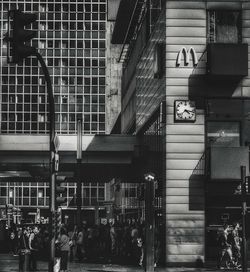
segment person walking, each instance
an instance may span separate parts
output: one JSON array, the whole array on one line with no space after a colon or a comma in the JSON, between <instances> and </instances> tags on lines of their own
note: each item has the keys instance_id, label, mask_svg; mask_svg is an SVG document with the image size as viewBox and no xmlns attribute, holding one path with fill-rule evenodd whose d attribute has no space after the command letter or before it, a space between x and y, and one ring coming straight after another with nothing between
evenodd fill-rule
<instances>
[{"instance_id":1,"label":"person walking","mask_svg":"<svg viewBox=\"0 0 250 272\"><path fill-rule=\"evenodd\" d=\"M218 264L217 262L218 269L224 269L223 264L225 264L225 268L231 268L229 267L233 264L232 253L232 248L230 244L228 243L229 225L227 224L226 223L223 227L223 231L219 233L218 240L219 251L218 258Z\"/></svg>"},{"instance_id":2,"label":"person walking","mask_svg":"<svg viewBox=\"0 0 250 272\"><path fill-rule=\"evenodd\" d=\"M114 259L116 257L117 253L117 237L116 224L115 222L111 222L110 227L110 232L111 246L111 250L112 258Z\"/></svg>"},{"instance_id":3,"label":"person walking","mask_svg":"<svg viewBox=\"0 0 250 272\"><path fill-rule=\"evenodd\" d=\"M37 255L39 246L38 243L37 236L38 230L36 226L31 232L29 238L29 244L30 254L29 265L30 271L36 271L37 269Z\"/></svg>"},{"instance_id":4,"label":"person walking","mask_svg":"<svg viewBox=\"0 0 250 272\"><path fill-rule=\"evenodd\" d=\"M241 239L239 235L239 224L238 222L234 222L233 225L233 229L229 235L228 238L228 240L232 247L232 251L234 266L236 269L240 269L241 267Z\"/></svg>"},{"instance_id":5,"label":"person walking","mask_svg":"<svg viewBox=\"0 0 250 272\"><path fill-rule=\"evenodd\" d=\"M85 243L86 233L84 225L79 231L77 235L76 242L76 255L79 261L82 261L85 256Z\"/></svg>"},{"instance_id":6,"label":"person walking","mask_svg":"<svg viewBox=\"0 0 250 272\"><path fill-rule=\"evenodd\" d=\"M19 257L19 270L17 271L21 272L26 271L26 269L28 265L27 260L28 262L28 255L30 252L28 248L28 241L27 237L24 232L24 230L20 228L17 235L17 249Z\"/></svg>"},{"instance_id":7,"label":"person walking","mask_svg":"<svg viewBox=\"0 0 250 272\"><path fill-rule=\"evenodd\" d=\"M68 268L68 257L70 249L69 238L67 234L67 232L65 228L63 226L60 230L60 234L58 238L58 240L60 251L61 260L60 265L60 271L62 272L66 272Z\"/></svg>"},{"instance_id":8,"label":"person walking","mask_svg":"<svg viewBox=\"0 0 250 272\"><path fill-rule=\"evenodd\" d=\"M75 225L73 230L70 233L69 231L70 245L70 261L73 261L75 259L76 251L76 243L78 231L77 226Z\"/></svg>"}]
</instances>

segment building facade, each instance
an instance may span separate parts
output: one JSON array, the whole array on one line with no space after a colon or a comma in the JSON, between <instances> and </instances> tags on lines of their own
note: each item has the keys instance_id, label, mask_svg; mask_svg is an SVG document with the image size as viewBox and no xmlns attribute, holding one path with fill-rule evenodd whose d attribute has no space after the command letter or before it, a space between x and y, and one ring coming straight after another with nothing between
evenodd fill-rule
<instances>
[{"instance_id":1,"label":"building facade","mask_svg":"<svg viewBox=\"0 0 250 272\"><path fill-rule=\"evenodd\" d=\"M156 1L152 0L135 2L126 0L120 2L113 34L112 43L123 44L124 55L122 85L121 132L137 135L144 147L140 151L143 155L138 158L142 161L141 170L142 174L151 171L155 173L160 187L163 201L163 215L165 226L165 260L167 264L182 263L199 263L216 259L216 233L224 223L241 222L241 202L238 195L241 176L240 172L241 166L246 166L246 172L249 173L249 74L248 65L250 1ZM130 14L125 22L123 15L125 13Z\"/></svg>"},{"instance_id":2,"label":"building facade","mask_svg":"<svg viewBox=\"0 0 250 272\"><path fill-rule=\"evenodd\" d=\"M106 128L106 89L109 89L106 82L107 52L106 30L107 26L107 0L89 1L49 1L45 0L33 1L11 1L5 0L0 2L1 37L6 34L8 27L8 10L19 9L24 12L32 12L38 15L37 22L32 25L31 29L37 31L37 36L31 43L43 57L50 73L54 95L55 105L55 126L57 135L77 135L77 119L83 119L83 135L105 134ZM44 75L36 57L28 57L19 65L7 63L7 41L1 38L0 62L1 107L0 109L1 135L44 135L49 133L48 102L48 96ZM1 183L0 194L0 205L4 208L6 204L12 204L23 209L23 217L33 221L35 217L27 214L36 212L36 208L41 209L41 215L47 217L49 202L49 184L41 182L26 182L25 177L22 183ZM105 183L85 183L82 188L83 207L88 210L95 210L96 205L102 205L105 198ZM76 193L76 183L67 183L67 201L66 208L71 209L70 202Z\"/></svg>"}]
</instances>

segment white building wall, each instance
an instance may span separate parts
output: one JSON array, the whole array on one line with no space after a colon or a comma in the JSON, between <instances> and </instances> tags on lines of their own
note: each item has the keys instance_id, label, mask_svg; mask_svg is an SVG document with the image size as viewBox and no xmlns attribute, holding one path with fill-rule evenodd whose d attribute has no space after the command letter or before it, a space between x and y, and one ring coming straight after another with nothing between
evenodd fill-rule
<instances>
[{"instance_id":1,"label":"white building wall","mask_svg":"<svg viewBox=\"0 0 250 272\"><path fill-rule=\"evenodd\" d=\"M203 62L199 62L198 66L194 67L192 60L188 65L184 65L183 58L180 66L176 66L176 62L179 50L184 46L187 50L192 46L195 50L199 60L206 49L206 14L205 3L201 1L189 2L191 1L167 1L166 10L166 100L167 104L166 133L166 213L166 259L167 263L178 263L195 262L198 260L204 260L205 246L204 236L205 230L204 199L204 180L200 177L194 175L194 170L204 152L204 111L197 109L197 119L195 123L174 123L174 101L181 99L189 99L189 80L191 75L195 73L201 74L205 74L205 66Z\"/></svg>"}]
</instances>

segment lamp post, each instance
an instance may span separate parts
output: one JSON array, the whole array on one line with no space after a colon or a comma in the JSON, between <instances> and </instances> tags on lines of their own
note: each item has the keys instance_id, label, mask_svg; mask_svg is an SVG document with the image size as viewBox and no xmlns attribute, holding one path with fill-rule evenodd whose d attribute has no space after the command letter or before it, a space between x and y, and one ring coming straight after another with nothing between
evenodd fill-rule
<instances>
[{"instance_id":1,"label":"lamp post","mask_svg":"<svg viewBox=\"0 0 250 272\"><path fill-rule=\"evenodd\" d=\"M82 220L81 219L81 215L82 197L82 192L81 179L81 171L82 153L82 119L80 118L78 119L77 120L77 182L76 195L77 213L76 212L77 218L77 222L78 230L80 229Z\"/></svg>"},{"instance_id":2,"label":"lamp post","mask_svg":"<svg viewBox=\"0 0 250 272\"><path fill-rule=\"evenodd\" d=\"M148 173L144 175L145 183L145 214L146 236L146 248L145 271L148 272L153 272L154 270L154 246L155 220L154 215L155 211L154 206L154 198L155 200L154 189L155 177L154 173Z\"/></svg>"},{"instance_id":3,"label":"lamp post","mask_svg":"<svg viewBox=\"0 0 250 272\"><path fill-rule=\"evenodd\" d=\"M247 272L247 252L246 235L246 216L247 212L246 199L247 194L246 191L246 166L241 166L241 183L242 209L242 270L243 272Z\"/></svg>"}]
</instances>

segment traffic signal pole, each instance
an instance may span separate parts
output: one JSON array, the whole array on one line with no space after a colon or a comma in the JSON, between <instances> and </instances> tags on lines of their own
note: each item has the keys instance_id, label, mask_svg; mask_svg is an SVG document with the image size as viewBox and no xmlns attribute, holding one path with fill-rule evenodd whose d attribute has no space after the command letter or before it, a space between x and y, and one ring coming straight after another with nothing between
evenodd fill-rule
<instances>
[{"instance_id":1,"label":"traffic signal pole","mask_svg":"<svg viewBox=\"0 0 250 272\"><path fill-rule=\"evenodd\" d=\"M55 165L56 160L55 159L56 150L55 143L55 114L54 99L52 87L51 80L47 67L41 55L38 53L36 48L25 43L32 40L36 36L36 31L26 29L27 26L37 21L37 15L33 13L25 13L18 9L13 10L9 10L8 15L8 33L6 39L8 43L7 45L8 51L7 61L10 63L19 64L26 58L30 56L36 56L40 64L44 74L47 85L47 89L49 101L49 110L50 128L49 126L50 134L50 142L49 146L50 152L50 228L51 242L49 266L49 272L53 272L54 268L55 246L55 235L53 229L52 222L54 221L56 209L56 205L55 196L56 192L55 175L56 170ZM11 25L13 25L13 29L11 29Z\"/></svg>"},{"instance_id":2,"label":"traffic signal pole","mask_svg":"<svg viewBox=\"0 0 250 272\"><path fill-rule=\"evenodd\" d=\"M40 53L36 52L34 55L36 56L42 68L47 84L47 89L49 101L49 110L50 128L50 146L49 144L50 152L50 207L50 233L51 237L50 242L50 254L48 270L49 272L53 272L54 268L55 250L55 240L56 238L54 233L53 232L53 227L52 223L54 218L55 218L56 208L55 198L56 192L55 193L56 187L55 180L56 178L55 173L56 175L55 166L55 147L54 143L55 135L55 114L54 99L53 92L50 75L48 71L47 67Z\"/></svg>"},{"instance_id":3,"label":"traffic signal pole","mask_svg":"<svg viewBox=\"0 0 250 272\"><path fill-rule=\"evenodd\" d=\"M242 272L247 272L247 252L246 235L246 217L247 213L246 196L247 196L246 191L246 166L241 166L241 184L242 202Z\"/></svg>"}]
</instances>

